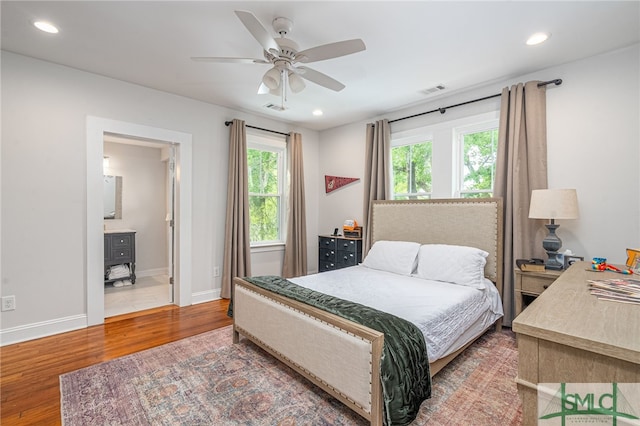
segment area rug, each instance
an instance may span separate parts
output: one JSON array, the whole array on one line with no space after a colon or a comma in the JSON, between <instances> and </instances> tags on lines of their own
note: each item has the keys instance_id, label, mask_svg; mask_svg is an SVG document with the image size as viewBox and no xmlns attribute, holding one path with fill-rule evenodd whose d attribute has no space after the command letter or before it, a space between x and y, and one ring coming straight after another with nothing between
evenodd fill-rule
<instances>
[{"instance_id":1,"label":"area rug","mask_svg":"<svg viewBox=\"0 0 640 426\"><path fill-rule=\"evenodd\" d=\"M283 425L366 425L365 421L320 389L244 338L237 346L231 343L231 326L216 330L65 374L60 376L62 421L64 425ZM517 370L517 354L513 332L488 332L433 379L432 397L421 405L419 416L411 425L521 425L521 408L514 381Z\"/></svg>"}]
</instances>

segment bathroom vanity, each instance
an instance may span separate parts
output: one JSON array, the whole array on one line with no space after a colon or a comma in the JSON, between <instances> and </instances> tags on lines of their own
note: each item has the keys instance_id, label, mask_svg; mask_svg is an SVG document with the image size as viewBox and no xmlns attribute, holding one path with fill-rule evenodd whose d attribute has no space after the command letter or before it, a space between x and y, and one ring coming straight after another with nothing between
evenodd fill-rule
<instances>
[{"instance_id":1,"label":"bathroom vanity","mask_svg":"<svg viewBox=\"0 0 640 426\"><path fill-rule=\"evenodd\" d=\"M127 230L104 230L104 280L105 284L112 283L118 280L123 280L130 279L132 284L136 281L135 271L135 238L136 230L125 229ZM127 277L122 277L115 279L108 279L108 271L111 266L123 264L129 266L130 275Z\"/></svg>"}]
</instances>

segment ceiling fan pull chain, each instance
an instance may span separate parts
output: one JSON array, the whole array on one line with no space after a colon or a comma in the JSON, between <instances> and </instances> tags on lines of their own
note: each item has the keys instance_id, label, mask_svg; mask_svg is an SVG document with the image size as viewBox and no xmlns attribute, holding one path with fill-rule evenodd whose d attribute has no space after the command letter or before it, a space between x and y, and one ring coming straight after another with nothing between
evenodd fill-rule
<instances>
[{"instance_id":1,"label":"ceiling fan pull chain","mask_svg":"<svg viewBox=\"0 0 640 426\"><path fill-rule=\"evenodd\" d=\"M283 111L285 107L286 97L286 85L287 87L286 80L286 69L283 68L281 71L281 88L282 92L281 101L281 107Z\"/></svg>"}]
</instances>

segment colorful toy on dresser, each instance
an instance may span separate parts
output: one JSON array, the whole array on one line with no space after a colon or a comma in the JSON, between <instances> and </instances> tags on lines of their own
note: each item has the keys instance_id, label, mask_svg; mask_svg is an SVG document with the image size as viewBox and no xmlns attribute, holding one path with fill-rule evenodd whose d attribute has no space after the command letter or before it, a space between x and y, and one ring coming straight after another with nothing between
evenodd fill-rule
<instances>
[{"instance_id":1,"label":"colorful toy on dresser","mask_svg":"<svg viewBox=\"0 0 640 426\"><path fill-rule=\"evenodd\" d=\"M611 271L627 275L633 274L632 270L628 268L624 270L610 264L606 263L607 258L596 258L598 257L592 259L592 269L598 271Z\"/></svg>"}]
</instances>

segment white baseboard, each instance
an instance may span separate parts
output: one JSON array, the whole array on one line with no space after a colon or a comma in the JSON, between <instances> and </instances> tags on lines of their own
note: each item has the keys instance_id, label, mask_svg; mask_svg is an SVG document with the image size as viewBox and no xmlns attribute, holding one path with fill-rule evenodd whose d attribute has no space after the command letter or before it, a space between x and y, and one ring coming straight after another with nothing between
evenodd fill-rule
<instances>
[{"instance_id":1,"label":"white baseboard","mask_svg":"<svg viewBox=\"0 0 640 426\"><path fill-rule=\"evenodd\" d=\"M137 270L135 271L137 279L138 278L147 277L151 276L166 275L168 276L168 268L154 268L156 269L141 270Z\"/></svg>"},{"instance_id":2,"label":"white baseboard","mask_svg":"<svg viewBox=\"0 0 640 426\"><path fill-rule=\"evenodd\" d=\"M85 314L67 317L5 329L0 331L0 347L3 346L22 342L80 329L87 327L88 321L86 313ZM220 295L221 289L215 289L192 294L192 304L198 304L220 299ZM150 275L158 275L160 274L154 273Z\"/></svg>"},{"instance_id":3,"label":"white baseboard","mask_svg":"<svg viewBox=\"0 0 640 426\"><path fill-rule=\"evenodd\" d=\"M56 319L0 330L0 346L8 345L36 339L70 331L86 328L88 323L86 314Z\"/></svg>"},{"instance_id":4,"label":"white baseboard","mask_svg":"<svg viewBox=\"0 0 640 426\"><path fill-rule=\"evenodd\" d=\"M212 289L214 290L209 290L192 294L192 304L198 304L220 299L221 289Z\"/></svg>"}]
</instances>

